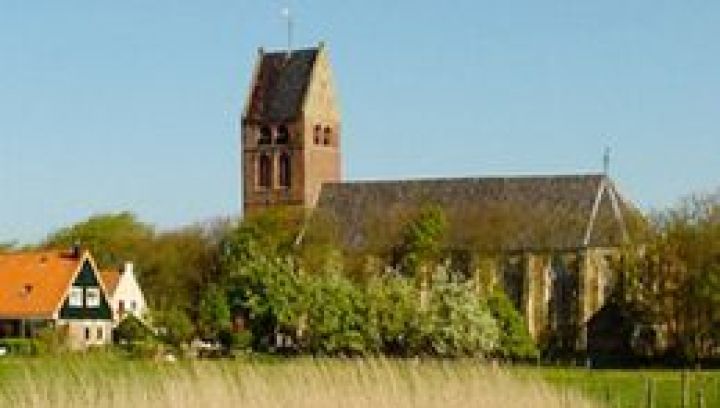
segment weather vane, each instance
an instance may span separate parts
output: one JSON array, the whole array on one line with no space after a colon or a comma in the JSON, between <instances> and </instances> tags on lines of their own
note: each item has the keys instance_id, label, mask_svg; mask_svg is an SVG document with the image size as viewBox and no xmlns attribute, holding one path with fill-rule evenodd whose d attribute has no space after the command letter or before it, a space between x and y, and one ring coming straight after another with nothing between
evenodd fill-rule
<instances>
[{"instance_id":1,"label":"weather vane","mask_svg":"<svg viewBox=\"0 0 720 408\"><path fill-rule=\"evenodd\" d=\"M604 150L603 161L603 170L605 175L609 174L611 155L611 150L609 146L606 146Z\"/></svg>"},{"instance_id":2,"label":"weather vane","mask_svg":"<svg viewBox=\"0 0 720 408\"><path fill-rule=\"evenodd\" d=\"M291 55L292 51L292 43L293 25L293 21L289 5L282 9L282 16L286 19L287 23L287 53L288 59Z\"/></svg>"}]
</instances>

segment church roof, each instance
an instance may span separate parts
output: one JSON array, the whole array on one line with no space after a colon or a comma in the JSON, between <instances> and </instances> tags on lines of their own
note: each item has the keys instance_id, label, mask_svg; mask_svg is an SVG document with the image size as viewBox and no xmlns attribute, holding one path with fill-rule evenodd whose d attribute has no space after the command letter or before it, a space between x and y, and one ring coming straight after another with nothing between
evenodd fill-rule
<instances>
[{"instance_id":1,"label":"church roof","mask_svg":"<svg viewBox=\"0 0 720 408\"><path fill-rule=\"evenodd\" d=\"M287 51L266 53L261 51L255 78L244 120L251 120L281 122L295 119L301 111L305 95L312 76L313 70L320 48L309 48L307 49L294 50L288 55Z\"/></svg>"},{"instance_id":2,"label":"church roof","mask_svg":"<svg viewBox=\"0 0 720 408\"><path fill-rule=\"evenodd\" d=\"M508 250L545 249L566 249L588 247L610 247L620 245L627 236L624 219L634 208L621 199L610 179L605 175L591 174L587 175L470 178L427 179L395 181L370 181L323 184L315 217L331 221L340 241L350 248L368 247L374 240L397 236L403 225L425 205L432 204L441 207L448 221L448 245L452 247L483 247Z\"/></svg>"}]
</instances>

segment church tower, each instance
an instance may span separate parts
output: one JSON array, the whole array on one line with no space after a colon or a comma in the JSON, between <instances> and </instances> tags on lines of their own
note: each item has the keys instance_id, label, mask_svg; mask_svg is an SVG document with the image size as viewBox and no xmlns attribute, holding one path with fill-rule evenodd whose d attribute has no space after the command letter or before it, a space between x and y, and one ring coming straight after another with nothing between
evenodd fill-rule
<instances>
[{"instance_id":1,"label":"church tower","mask_svg":"<svg viewBox=\"0 0 720 408\"><path fill-rule=\"evenodd\" d=\"M259 210L276 206L299 206L310 208L315 206L323 182L336 182L341 180L341 130L340 115L336 100L331 69L326 46L321 42L318 47L290 51L266 52L261 48L258 52L258 57L242 118L242 133L241 138L243 207L246 214Z\"/></svg>"}]
</instances>

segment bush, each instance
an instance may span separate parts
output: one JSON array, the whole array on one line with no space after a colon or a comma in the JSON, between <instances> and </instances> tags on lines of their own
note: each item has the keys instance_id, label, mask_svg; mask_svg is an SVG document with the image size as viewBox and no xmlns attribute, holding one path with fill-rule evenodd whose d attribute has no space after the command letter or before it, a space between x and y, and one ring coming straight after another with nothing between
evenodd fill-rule
<instances>
[{"instance_id":1,"label":"bush","mask_svg":"<svg viewBox=\"0 0 720 408\"><path fill-rule=\"evenodd\" d=\"M522 317L504 292L500 291L496 291L489 296L487 303L489 310L497 322L499 327L499 346L496 354L501 357L517 360L528 360L538 358L539 352L527 329L527 327Z\"/></svg>"},{"instance_id":2,"label":"bush","mask_svg":"<svg viewBox=\"0 0 720 408\"><path fill-rule=\"evenodd\" d=\"M15 338L7 338L5 339L0 339L0 347L7 349L8 354L19 356L35 356L44 353L44 347L37 339Z\"/></svg>"},{"instance_id":3,"label":"bush","mask_svg":"<svg viewBox=\"0 0 720 408\"><path fill-rule=\"evenodd\" d=\"M420 351L443 357L481 356L489 355L497 349L499 341L499 330L495 320L485 305L479 301L476 292L470 284L456 283L443 283L434 285L431 294L428 309L422 313L420 321L420 336L419 343Z\"/></svg>"},{"instance_id":4,"label":"bush","mask_svg":"<svg viewBox=\"0 0 720 408\"><path fill-rule=\"evenodd\" d=\"M308 306L306 335L302 338L303 346L312 353L326 355L364 355L373 349L371 336L369 335L367 313L368 307L366 294L346 279L339 277L334 277L327 279L320 277L316 277L303 280L305 286Z\"/></svg>"},{"instance_id":5,"label":"bush","mask_svg":"<svg viewBox=\"0 0 720 408\"><path fill-rule=\"evenodd\" d=\"M418 310L419 293L412 282L407 279L391 276L371 280L367 288L368 326L369 335L373 340L373 349L386 354L404 356L414 354L417 346L411 343L412 339L417 339L419 335L420 317Z\"/></svg>"},{"instance_id":6,"label":"bush","mask_svg":"<svg viewBox=\"0 0 720 408\"><path fill-rule=\"evenodd\" d=\"M153 318L153 323L158 329L158 338L164 342L175 347L179 347L189 342L194 334L194 328L187 314L179 310L173 310L156 313Z\"/></svg>"},{"instance_id":7,"label":"bush","mask_svg":"<svg viewBox=\"0 0 720 408\"><path fill-rule=\"evenodd\" d=\"M120 323L114 330L114 340L118 342L125 342L142 341L154 338L154 334L147 325L135 316L133 315L129 315L124 319Z\"/></svg>"}]
</instances>

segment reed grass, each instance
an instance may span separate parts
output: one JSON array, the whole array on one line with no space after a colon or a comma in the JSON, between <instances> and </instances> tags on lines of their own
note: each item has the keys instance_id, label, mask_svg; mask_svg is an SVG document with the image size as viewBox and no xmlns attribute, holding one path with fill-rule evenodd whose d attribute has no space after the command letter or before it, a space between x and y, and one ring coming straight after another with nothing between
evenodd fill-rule
<instances>
[{"instance_id":1,"label":"reed grass","mask_svg":"<svg viewBox=\"0 0 720 408\"><path fill-rule=\"evenodd\" d=\"M382 359L347 360L298 359L269 362L204 361L176 363L154 363L75 358L59 360L35 360L19 363L12 369L0 370L0 406L18 408L55 407L59 408L96 407L116 407L143 408L148 407L187 408L236 407L391 408L414 407L521 407L525 408L564 407L580 408L597 406L576 393L556 389L538 380L519 380L503 370L472 362L386 360Z\"/></svg>"}]
</instances>

